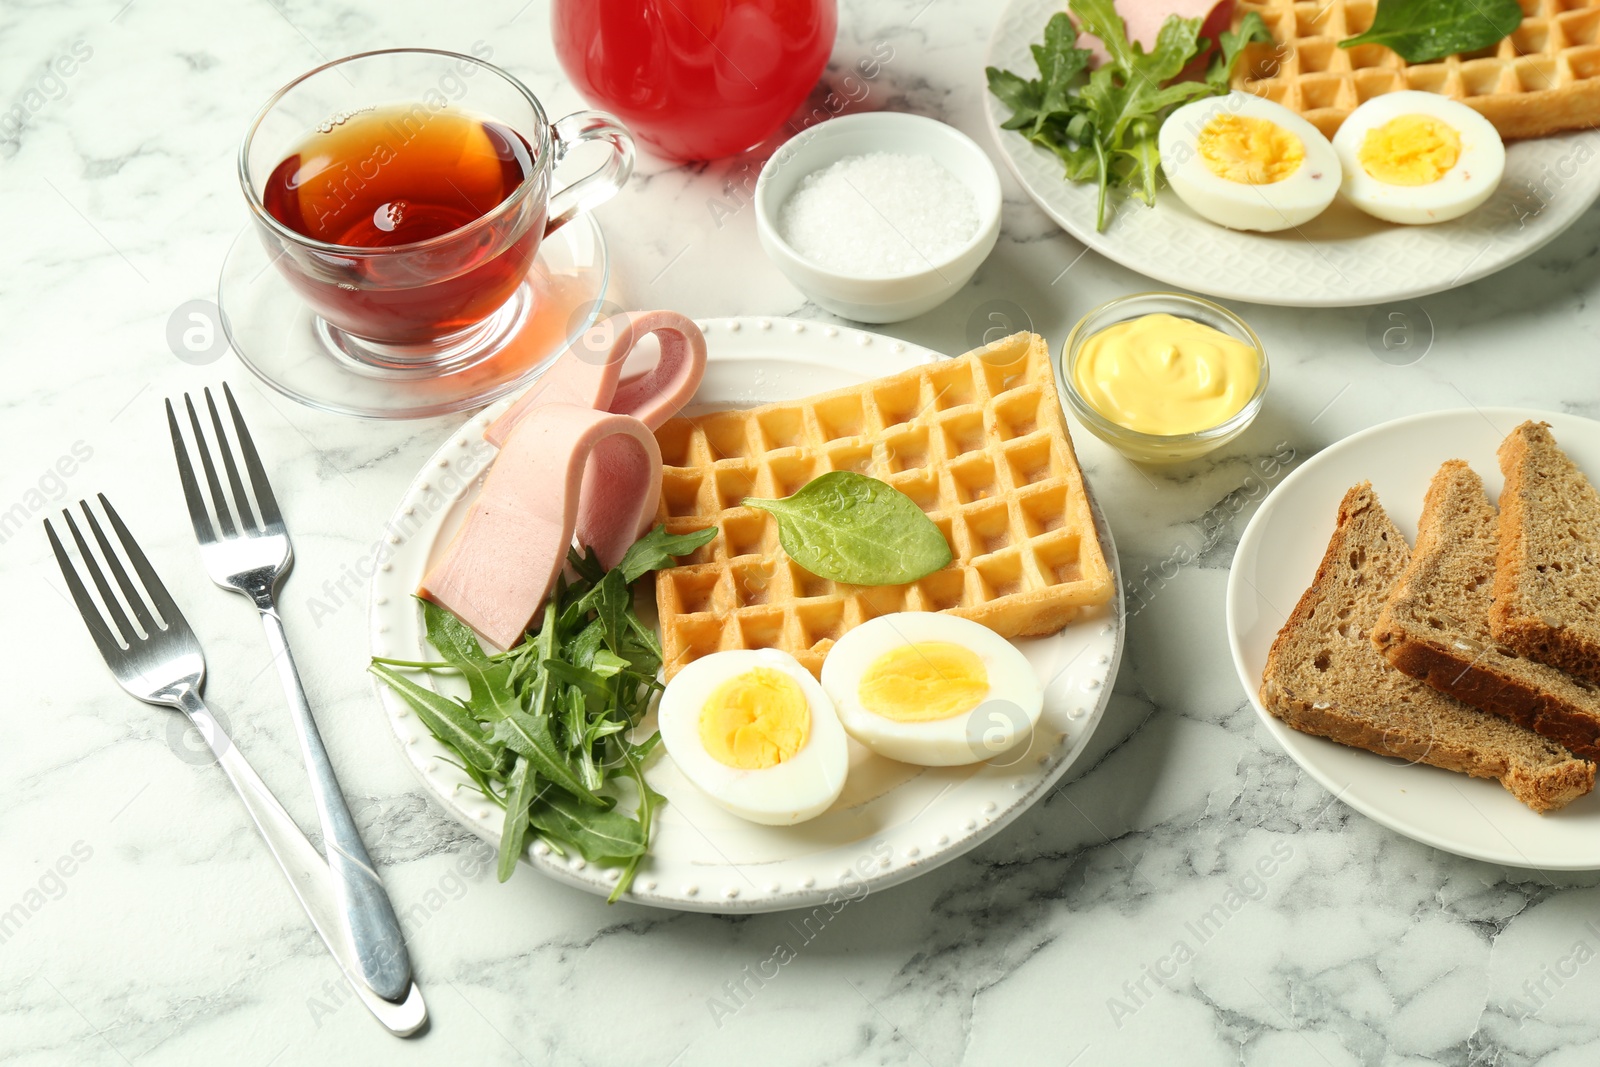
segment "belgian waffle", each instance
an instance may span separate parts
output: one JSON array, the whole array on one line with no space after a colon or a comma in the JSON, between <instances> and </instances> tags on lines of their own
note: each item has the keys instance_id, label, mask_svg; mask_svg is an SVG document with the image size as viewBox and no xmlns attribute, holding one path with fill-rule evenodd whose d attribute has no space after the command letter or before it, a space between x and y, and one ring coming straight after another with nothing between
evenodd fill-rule
<instances>
[{"instance_id":1,"label":"belgian waffle","mask_svg":"<svg viewBox=\"0 0 1600 1067\"><path fill-rule=\"evenodd\" d=\"M674 533L716 525L719 535L679 566L657 573L656 592L667 677L694 659L719 650L772 647L789 652L815 674L837 637L868 619L896 610L943 611L978 621L1006 637L1056 633L1084 606L1105 603L1114 591L1058 399L1045 340L1035 334L1018 334L960 357L800 400L671 420L657 431L665 465L659 519ZM849 469L886 481L913 499L938 526L952 547L952 564L906 586L850 586L828 581L801 569L780 549L777 524L766 512L741 506L743 497L787 497L821 473Z\"/></svg>"},{"instance_id":2,"label":"belgian waffle","mask_svg":"<svg viewBox=\"0 0 1600 1067\"><path fill-rule=\"evenodd\" d=\"M1342 50L1337 42L1366 30L1373 21L1377 0L1236 0L1235 22L1251 12L1260 13L1274 41L1249 45L1235 73L1232 86L1268 98L1300 114L1330 138L1357 105L1384 93L1407 89L1429 91L1464 102L1484 115L1506 139L1525 138L1600 125L1600 0L1519 0L1525 15L1519 28L1495 46L1426 63L1409 64L1386 46L1370 44Z\"/></svg>"}]
</instances>

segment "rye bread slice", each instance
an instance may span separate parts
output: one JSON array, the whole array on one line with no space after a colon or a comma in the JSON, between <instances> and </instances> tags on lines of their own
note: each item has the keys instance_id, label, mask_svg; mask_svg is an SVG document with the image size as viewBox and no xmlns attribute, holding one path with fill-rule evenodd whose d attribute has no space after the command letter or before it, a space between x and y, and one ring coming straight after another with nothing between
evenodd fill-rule
<instances>
[{"instance_id":1,"label":"rye bread slice","mask_svg":"<svg viewBox=\"0 0 1600 1067\"><path fill-rule=\"evenodd\" d=\"M1463 461L1450 459L1435 475L1426 494L1416 545L1408 565L1392 591L1371 636L1374 643L1393 667L1473 706L1496 713L1561 744L1583 759L1600 760L1600 690L1555 668L1524 656L1494 639L1489 624L1500 518L1488 499L1481 478Z\"/></svg>"},{"instance_id":2,"label":"rye bread slice","mask_svg":"<svg viewBox=\"0 0 1600 1067\"><path fill-rule=\"evenodd\" d=\"M1502 442L1498 454L1504 482L1491 629L1497 640L1525 655L1600 686L1600 493L1557 445L1548 424L1529 422L1520 425Z\"/></svg>"},{"instance_id":3,"label":"rye bread slice","mask_svg":"<svg viewBox=\"0 0 1600 1067\"><path fill-rule=\"evenodd\" d=\"M1368 637L1391 589L1409 560L1407 541L1382 509L1368 482L1349 489L1340 506L1337 525L1315 578L1273 642L1264 671L1260 699L1270 712L1295 729L1382 754L1498 781L1523 803L1540 812L1561 807L1593 789L1595 765L1576 758L1564 748L1501 717L1464 704L1390 667Z\"/></svg>"}]
</instances>

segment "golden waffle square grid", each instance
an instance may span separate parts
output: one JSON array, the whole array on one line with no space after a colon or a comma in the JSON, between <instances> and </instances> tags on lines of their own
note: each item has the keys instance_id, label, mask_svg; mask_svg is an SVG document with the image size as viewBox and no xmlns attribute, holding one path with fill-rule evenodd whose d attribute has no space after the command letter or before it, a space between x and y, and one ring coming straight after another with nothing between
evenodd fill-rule
<instances>
[{"instance_id":1,"label":"golden waffle square grid","mask_svg":"<svg viewBox=\"0 0 1600 1067\"><path fill-rule=\"evenodd\" d=\"M1300 114L1330 138L1356 106L1378 95L1405 89L1422 90L1454 98L1481 112L1506 139L1531 137L1600 125L1600 0L1519 0L1525 16L1520 28L1490 48L1412 65L1381 44L1339 48L1338 42L1371 27L1378 0L1236 0L1235 25L1249 12L1260 13L1274 41L1248 46L1233 77L1233 87L1263 96Z\"/></svg>"},{"instance_id":2,"label":"golden waffle square grid","mask_svg":"<svg viewBox=\"0 0 1600 1067\"><path fill-rule=\"evenodd\" d=\"M789 652L815 674L838 636L872 617L900 610L945 611L981 622L1007 637L1055 633L1083 606L1108 601L1112 586L1059 402L1047 347L1038 335L1019 334L965 355L814 397L669 421L657 431L665 465L659 518L673 533L717 525L719 535L680 565L657 574L657 601L667 677L695 658L720 650L773 647ZM885 481L913 499L938 526L952 547L953 563L909 586L849 586L816 577L792 562L779 546L777 524L767 513L739 505L743 497L784 497L831 470L853 470Z\"/></svg>"}]
</instances>

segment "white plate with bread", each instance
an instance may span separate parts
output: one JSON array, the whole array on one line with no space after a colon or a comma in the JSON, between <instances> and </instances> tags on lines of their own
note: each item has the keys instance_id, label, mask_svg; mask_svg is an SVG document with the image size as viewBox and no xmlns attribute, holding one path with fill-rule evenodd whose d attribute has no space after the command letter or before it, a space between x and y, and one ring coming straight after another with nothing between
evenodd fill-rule
<instances>
[{"instance_id":1,"label":"white plate with bread","mask_svg":"<svg viewBox=\"0 0 1600 1067\"><path fill-rule=\"evenodd\" d=\"M1600 870L1600 797L1593 790L1600 735L1600 666L1594 656L1600 625L1600 537L1600 498L1588 479L1600 479L1600 422L1558 412L1489 408L1428 413L1383 424L1331 445L1287 477L1263 503L1242 536L1228 583L1227 616L1235 667L1266 728L1294 760L1339 799L1386 827L1447 852L1510 866L1550 870Z\"/></svg>"}]
</instances>

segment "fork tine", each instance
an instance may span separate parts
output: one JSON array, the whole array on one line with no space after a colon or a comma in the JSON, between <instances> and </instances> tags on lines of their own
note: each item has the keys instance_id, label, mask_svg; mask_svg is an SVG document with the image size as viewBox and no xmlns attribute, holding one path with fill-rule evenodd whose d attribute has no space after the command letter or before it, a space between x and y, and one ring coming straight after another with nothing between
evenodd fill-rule
<instances>
[{"instance_id":1,"label":"fork tine","mask_svg":"<svg viewBox=\"0 0 1600 1067\"><path fill-rule=\"evenodd\" d=\"M224 538L233 538L237 532L224 494L194 405L188 393L183 396L206 481L209 488L219 527Z\"/></svg>"},{"instance_id":2,"label":"fork tine","mask_svg":"<svg viewBox=\"0 0 1600 1067\"><path fill-rule=\"evenodd\" d=\"M164 622L166 631L188 630L188 624L143 552L105 495L101 493L97 497L125 552L140 580L147 595Z\"/></svg>"},{"instance_id":3,"label":"fork tine","mask_svg":"<svg viewBox=\"0 0 1600 1067\"><path fill-rule=\"evenodd\" d=\"M195 477L191 462L171 400L167 399L165 403L172 440L180 477L196 538L203 545L217 540Z\"/></svg>"},{"instance_id":4,"label":"fork tine","mask_svg":"<svg viewBox=\"0 0 1600 1067\"><path fill-rule=\"evenodd\" d=\"M70 557L58 537L50 521L46 518L44 525L50 543L73 600L97 647L109 664L125 650L117 638L109 631L97 606L84 586Z\"/></svg>"},{"instance_id":5,"label":"fork tine","mask_svg":"<svg viewBox=\"0 0 1600 1067\"><path fill-rule=\"evenodd\" d=\"M128 606L140 628L147 635L154 633L157 628L155 621L139 592L130 579L118 556L110 544L87 501L79 501L86 520L106 562L123 593Z\"/></svg>"},{"instance_id":6,"label":"fork tine","mask_svg":"<svg viewBox=\"0 0 1600 1067\"><path fill-rule=\"evenodd\" d=\"M82 561L100 595L103 606L113 625L120 633L126 644L131 645L140 640L139 634L132 626L106 580L103 572L69 511L64 509L62 514L78 549Z\"/></svg>"},{"instance_id":7,"label":"fork tine","mask_svg":"<svg viewBox=\"0 0 1600 1067\"><path fill-rule=\"evenodd\" d=\"M216 439L242 528L247 531L257 526L234 459L233 449L230 445L210 389L206 386L204 393Z\"/></svg>"},{"instance_id":8,"label":"fork tine","mask_svg":"<svg viewBox=\"0 0 1600 1067\"><path fill-rule=\"evenodd\" d=\"M261 516L263 527L282 524L282 519L272 489L239 408L228 385L224 382L223 391L230 410L247 471L250 476Z\"/></svg>"}]
</instances>

